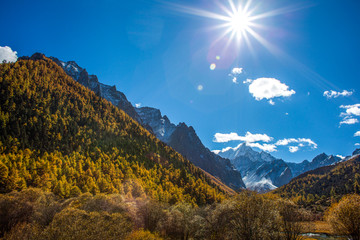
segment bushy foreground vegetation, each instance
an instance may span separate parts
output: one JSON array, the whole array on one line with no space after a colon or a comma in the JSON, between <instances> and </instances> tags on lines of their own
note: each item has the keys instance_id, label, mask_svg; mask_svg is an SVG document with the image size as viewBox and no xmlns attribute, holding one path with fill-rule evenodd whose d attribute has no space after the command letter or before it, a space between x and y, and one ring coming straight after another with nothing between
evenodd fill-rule
<instances>
[{"instance_id":1,"label":"bushy foreground vegetation","mask_svg":"<svg viewBox=\"0 0 360 240\"><path fill-rule=\"evenodd\" d=\"M20 192L16 192L0 195L0 227L1 235L6 239L163 239L288 239L297 239L301 231L301 226L299 222L301 215L294 204L278 199L272 199L249 192L245 192L223 202L201 207L195 207L188 203L179 203L172 205L151 200L146 197L132 198L120 194L94 195L87 193L65 200L56 196L52 193L46 192L39 189L27 189Z\"/></svg>"},{"instance_id":2,"label":"bushy foreground vegetation","mask_svg":"<svg viewBox=\"0 0 360 240\"><path fill-rule=\"evenodd\" d=\"M196 239L272 240L297 240L302 239L301 233L307 232L303 224L311 219L310 213L300 209L291 202L283 200L273 195L261 195L251 192L244 192L222 202L200 207L196 207L188 203L179 203L172 205L153 200L145 196L135 198L119 194L102 194L94 195L87 193L68 199L63 199L51 193L31 188L19 192L15 191L0 195L0 237L5 239L140 239L154 240L159 239L177 239L181 240ZM360 195L350 195L345 197L338 203L334 203L327 213L326 218L333 228L333 234L345 236L349 239L359 240L360 204Z\"/></svg>"},{"instance_id":3,"label":"bushy foreground vegetation","mask_svg":"<svg viewBox=\"0 0 360 240\"><path fill-rule=\"evenodd\" d=\"M346 236L350 239L355 240L360 240L360 195L349 195L342 198L339 203L334 203L329 209L326 216L327 220L331 225L335 234Z\"/></svg>"}]
</instances>

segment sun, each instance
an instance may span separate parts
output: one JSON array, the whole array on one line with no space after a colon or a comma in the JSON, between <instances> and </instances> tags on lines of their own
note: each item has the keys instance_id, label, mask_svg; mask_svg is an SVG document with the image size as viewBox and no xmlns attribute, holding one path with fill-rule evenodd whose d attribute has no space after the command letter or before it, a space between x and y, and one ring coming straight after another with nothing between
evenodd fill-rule
<instances>
[{"instance_id":1,"label":"sun","mask_svg":"<svg viewBox=\"0 0 360 240\"><path fill-rule=\"evenodd\" d=\"M238 12L236 12L230 16L229 20L229 24L232 32L238 35L240 34L240 35L242 34L250 28L251 24L251 19L249 13L248 13L240 11Z\"/></svg>"}]
</instances>

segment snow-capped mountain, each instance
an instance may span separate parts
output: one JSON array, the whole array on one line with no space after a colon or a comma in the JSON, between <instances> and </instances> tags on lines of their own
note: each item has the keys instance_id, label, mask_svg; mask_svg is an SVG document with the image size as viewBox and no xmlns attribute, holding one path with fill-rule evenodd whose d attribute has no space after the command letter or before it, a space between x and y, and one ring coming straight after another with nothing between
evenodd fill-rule
<instances>
[{"instance_id":1,"label":"snow-capped mountain","mask_svg":"<svg viewBox=\"0 0 360 240\"><path fill-rule=\"evenodd\" d=\"M272 161L276 159L271 155L270 154L263 151L259 153L260 152L255 151L250 147L245 144L247 143L243 143L241 144L235 148L226 148L222 151L218 151L217 154L222 157L228 159L233 160L240 156L249 158L252 161L264 161L268 162Z\"/></svg>"},{"instance_id":2,"label":"snow-capped mountain","mask_svg":"<svg viewBox=\"0 0 360 240\"><path fill-rule=\"evenodd\" d=\"M283 159L277 159L270 154L265 152L259 152L255 151L244 143L235 148L227 148L220 151L213 151L221 156L230 160L237 170L239 170L243 177L243 180L247 188L263 192L274 189L288 183L293 178L305 172L324 166L332 165L345 160L337 156L330 155L330 157L324 153L317 156L310 162L306 160L300 163L285 162Z\"/></svg>"},{"instance_id":3,"label":"snow-capped mountain","mask_svg":"<svg viewBox=\"0 0 360 240\"><path fill-rule=\"evenodd\" d=\"M217 152L219 156L221 156L229 159L235 167L240 172L243 177L243 180L247 188L261 192L272 190L276 188L289 182L293 178L292 173L290 169L284 161L280 159L277 159L268 153L264 152L259 152L255 151L244 143L235 148L228 148Z\"/></svg>"},{"instance_id":4,"label":"snow-capped mountain","mask_svg":"<svg viewBox=\"0 0 360 240\"><path fill-rule=\"evenodd\" d=\"M183 123L176 126L166 116L162 116L160 110L148 107L136 108L128 101L124 93L117 90L115 86L111 86L100 83L96 75L89 75L85 69L79 66L76 62L72 61L65 62L53 57L49 57L56 63L63 68L66 73L74 79L100 96L106 99L119 108L123 110L131 117L141 124L158 138L169 145L196 165L219 179L227 185L234 189L245 188L240 172L236 170L229 160L220 157L213 153L203 145L201 141L196 134L194 129Z\"/></svg>"}]
</instances>

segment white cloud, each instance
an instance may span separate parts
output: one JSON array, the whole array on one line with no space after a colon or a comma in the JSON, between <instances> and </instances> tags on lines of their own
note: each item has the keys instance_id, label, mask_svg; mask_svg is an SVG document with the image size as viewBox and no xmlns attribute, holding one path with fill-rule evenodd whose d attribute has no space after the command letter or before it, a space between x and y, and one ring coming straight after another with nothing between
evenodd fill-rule
<instances>
[{"instance_id":1,"label":"white cloud","mask_svg":"<svg viewBox=\"0 0 360 240\"><path fill-rule=\"evenodd\" d=\"M344 120L340 122L340 125L345 124L350 125L354 124L359 123L358 119L352 118L345 118Z\"/></svg>"},{"instance_id":2,"label":"white cloud","mask_svg":"<svg viewBox=\"0 0 360 240\"><path fill-rule=\"evenodd\" d=\"M250 79L246 79L248 80L244 80L243 83L243 84L252 83L254 81Z\"/></svg>"},{"instance_id":3,"label":"white cloud","mask_svg":"<svg viewBox=\"0 0 360 240\"><path fill-rule=\"evenodd\" d=\"M280 146L286 146L293 143L298 143L298 147L302 147L306 146L303 144L306 144L311 147L315 149L317 148L317 144L313 141L311 139L305 138L289 138L285 139L279 140L275 143L275 145Z\"/></svg>"},{"instance_id":4,"label":"white cloud","mask_svg":"<svg viewBox=\"0 0 360 240\"><path fill-rule=\"evenodd\" d=\"M275 105L275 103L271 98L269 101L270 106L271 105Z\"/></svg>"},{"instance_id":5,"label":"white cloud","mask_svg":"<svg viewBox=\"0 0 360 240\"><path fill-rule=\"evenodd\" d=\"M272 144L268 144L252 143L246 143L247 146L254 147L261 149L263 151L269 152L273 152L277 151L276 146L277 145Z\"/></svg>"},{"instance_id":6,"label":"white cloud","mask_svg":"<svg viewBox=\"0 0 360 240\"><path fill-rule=\"evenodd\" d=\"M242 73L243 72L243 68L233 68L231 72L233 75L238 75Z\"/></svg>"},{"instance_id":7,"label":"white cloud","mask_svg":"<svg viewBox=\"0 0 360 240\"><path fill-rule=\"evenodd\" d=\"M341 113L341 116L352 116L350 115L360 116L360 104L356 104L352 105L341 105L340 108L346 109L346 112L345 113Z\"/></svg>"},{"instance_id":8,"label":"white cloud","mask_svg":"<svg viewBox=\"0 0 360 240\"><path fill-rule=\"evenodd\" d=\"M234 67L229 75L231 78L232 76L232 82L236 84L238 84L238 75L242 74L243 72L243 68L239 68L235 67L235 69Z\"/></svg>"},{"instance_id":9,"label":"white cloud","mask_svg":"<svg viewBox=\"0 0 360 240\"><path fill-rule=\"evenodd\" d=\"M136 103L135 106L136 108L140 108L141 107L141 103Z\"/></svg>"},{"instance_id":10,"label":"white cloud","mask_svg":"<svg viewBox=\"0 0 360 240\"><path fill-rule=\"evenodd\" d=\"M341 105L340 108L345 109L345 112L343 112L339 115L344 119L340 122L340 125L345 124L354 124L359 122L358 119L354 118L354 116L356 117L360 116L360 104L355 104L353 105Z\"/></svg>"},{"instance_id":11,"label":"white cloud","mask_svg":"<svg viewBox=\"0 0 360 240\"><path fill-rule=\"evenodd\" d=\"M259 78L257 79L252 81L250 85L249 86L249 91L253 96L256 100L261 101L259 100L265 99L269 100L276 97L288 97L296 93L294 90L289 90L289 87L285 84L274 78Z\"/></svg>"},{"instance_id":12,"label":"white cloud","mask_svg":"<svg viewBox=\"0 0 360 240\"><path fill-rule=\"evenodd\" d=\"M345 97L350 96L354 93L354 91L350 91L344 90L341 92L337 92L333 90L329 91L325 91L323 95L328 98L336 98L341 96Z\"/></svg>"},{"instance_id":13,"label":"white cloud","mask_svg":"<svg viewBox=\"0 0 360 240\"><path fill-rule=\"evenodd\" d=\"M354 135L354 137L360 137L360 131L357 131Z\"/></svg>"},{"instance_id":14,"label":"white cloud","mask_svg":"<svg viewBox=\"0 0 360 240\"><path fill-rule=\"evenodd\" d=\"M216 133L214 136L214 142L222 143L232 141L241 141L249 143L259 142L257 141L269 142L273 140L273 138L265 134L253 134L249 132L246 133L245 136L240 136L236 133L233 132L228 134Z\"/></svg>"},{"instance_id":15,"label":"white cloud","mask_svg":"<svg viewBox=\"0 0 360 240\"><path fill-rule=\"evenodd\" d=\"M355 143L355 146L360 146L360 143Z\"/></svg>"},{"instance_id":16,"label":"white cloud","mask_svg":"<svg viewBox=\"0 0 360 240\"><path fill-rule=\"evenodd\" d=\"M216 142L221 143L232 141L239 140L242 138L236 133L233 132L228 134L216 133L214 136L214 140L212 141Z\"/></svg>"},{"instance_id":17,"label":"white cloud","mask_svg":"<svg viewBox=\"0 0 360 240\"><path fill-rule=\"evenodd\" d=\"M299 149L299 147L297 146L290 146L289 149L290 152L293 153L297 152Z\"/></svg>"},{"instance_id":18,"label":"white cloud","mask_svg":"<svg viewBox=\"0 0 360 240\"><path fill-rule=\"evenodd\" d=\"M309 138L286 138L278 141L274 143L269 143L273 141L273 138L265 134L253 134L249 132L246 133L245 136L240 136L236 133L233 132L228 134L216 133L214 136L214 142L223 143L231 141L240 141L244 142L247 146L260 149L260 150L268 152L276 152L278 146L283 146L294 145L288 147L290 152L294 153L300 150L300 148L306 147L310 147L313 149L317 149L317 144ZM217 154L220 152L225 152L231 149L236 150L244 143L240 143L237 147L233 148L231 147L227 147L221 150L214 150L213 152ZM259 143L263 141L265 143ZM360 135L360 130L359 133Z\"/></svg>"},{"instance_id":19,"label":"white cloud","mask_svg":"<svg viewBox=\"0 0 360 240\"><path fill-rule=\"evenodd\" d=\"M7 62L16 62L18 57L17 56L17 52L12 50L11 48L7 46L3 47L0 46L0 63L1 63L5 60Z\"/></svg>"},{"instance_id":20,"label":"white cloud","mask_svg":"<svg viewBox=\"0 0 360 240\"><path fill-rule=\"evenodd\" d=\"M292 153L294 153L300 150L300 148L302 148L308 146L312 148L313 149L317 149L317 144L313 141L311 139L305 138L284 138L286 139L279 140L274 144L277 146L287 146L291 144L297 146L289 146L289 151Z\"/></svg>"}]
</instances>

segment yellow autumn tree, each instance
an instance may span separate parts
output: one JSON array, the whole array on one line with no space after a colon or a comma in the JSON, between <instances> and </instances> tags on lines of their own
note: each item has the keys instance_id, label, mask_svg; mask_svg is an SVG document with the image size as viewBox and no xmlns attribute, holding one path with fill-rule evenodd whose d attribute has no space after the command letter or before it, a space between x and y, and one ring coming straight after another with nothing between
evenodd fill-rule
<instances>
[{"instance_id":1,"label":"yellow autumn tree","mask_svg":"<svg viewBox=\"0 0 360 240\"><path fill-rule=\"evenodd\" d=\"M344 197L337 203L333 204L328 211L327 218L328 221L331 225L335 234L346 236L353 240L360 240L360 196L356 194L352 194Z\"/></svg>"}]
</instances>

